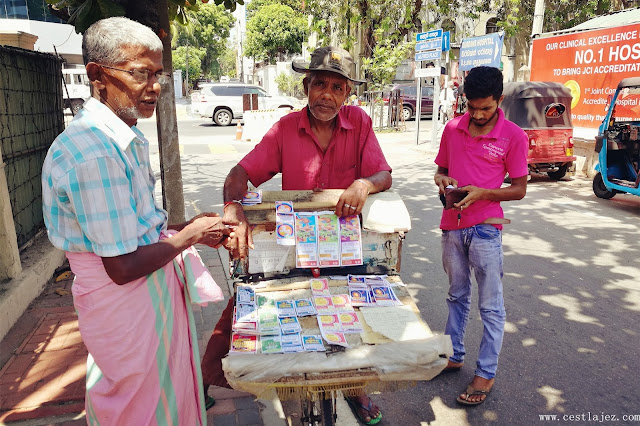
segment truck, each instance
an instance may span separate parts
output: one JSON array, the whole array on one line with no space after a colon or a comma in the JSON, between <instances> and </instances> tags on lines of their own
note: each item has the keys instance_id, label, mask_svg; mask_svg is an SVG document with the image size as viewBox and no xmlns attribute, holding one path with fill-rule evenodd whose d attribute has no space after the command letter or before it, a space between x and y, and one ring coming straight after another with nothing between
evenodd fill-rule
<instances>
[{"instance_id":1,"label":"truck","mask_svg":"<svg viewBox=\"0 0 640 426\"><path fill-rule=\"evenodd\" d=\"M615 92L619 82L623 79L640 75L640 8L635 8L595 18L570 29L537 35L532 41L530 81L551 81L561 83L571 91L571 118L574 128L573 138L576 155L586 159L583 169L589 177L594 177L593 164L598 160L594 152L595 140L598 134L598 128L606 116L607 101ZM629 120L640 120L640 106L634 110L635 116Z\"/></svg>"},{"instance_id":2,"label":"truck","mask_svg":"<svg viewBox=\"0 0 640 426\"><path fill-rule=\"evenodd\" d=\"M78 112L86 100L91 96L90 89L90 82L88 77L84 68L62 68L63 80L62 94L63 92L64 109L69 108L74 116Z\"/></svg>"}]
</instances>

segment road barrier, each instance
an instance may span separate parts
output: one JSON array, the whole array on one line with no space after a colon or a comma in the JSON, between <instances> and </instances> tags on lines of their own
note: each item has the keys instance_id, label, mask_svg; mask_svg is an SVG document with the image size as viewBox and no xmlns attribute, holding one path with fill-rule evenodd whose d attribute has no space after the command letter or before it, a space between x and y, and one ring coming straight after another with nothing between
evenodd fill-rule
<instances>
[{"instance_id":1,"label":"road barrier","mask_svg":"<svg viewBox=\"0 0 640 426\"><path fill-rule=\"evenodd\" d=\"M279 109L267 110L252 110L245 111L243 116L244 126L244 131L242 135L242 140L253 141L259 142L269 129L280 119L292 111L290 108L277 108Z\"/></svg>"}]
</instances>

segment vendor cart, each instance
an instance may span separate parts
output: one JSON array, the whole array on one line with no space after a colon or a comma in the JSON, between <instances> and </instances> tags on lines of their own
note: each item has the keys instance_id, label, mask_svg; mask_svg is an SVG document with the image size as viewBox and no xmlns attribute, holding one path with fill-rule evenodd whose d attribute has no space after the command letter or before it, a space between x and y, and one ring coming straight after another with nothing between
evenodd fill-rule
<instances>
[{"instance_id":1,"label":"vendor cart","mask_svg":"<svg viewBox=\"0 0 640 426\"><path fill-rule=\"evenodd\" d=\"M449 336L435 335L420 317L420 313L399 276L403 236L410 228L409 214L398 195L390 191L370 195L361 217L362 265L322 268L314 271L296 267L295 247L276 244L275 201L292 201L295 211L333 211L342 190L329 190L321 192L301 191L285 191L263 192L261 205L245 206L245 214L252 225L254 247L247 262L233 262L231 266L236 289L250 285L256 295L264 295L274 300L311 298L310 278L327 278L331 295L348 293L347 275L385 275L401 303L393 306L366 306L355 308L363 330L359 333L345 334L347 347L325 343L326 352L231 354L222 360L226 379L233 388L251 393L262 398L272 398L274 393L282 400L295 399L302 401L302 425L333 425L336 420L336 398L340 395L353 396L363 392L395 390L413 385L418 380L430 380L442 371L453 351ZM301 334L320 334L318 322L314 316L300 317Z\"/></svg>"}]
</instances>

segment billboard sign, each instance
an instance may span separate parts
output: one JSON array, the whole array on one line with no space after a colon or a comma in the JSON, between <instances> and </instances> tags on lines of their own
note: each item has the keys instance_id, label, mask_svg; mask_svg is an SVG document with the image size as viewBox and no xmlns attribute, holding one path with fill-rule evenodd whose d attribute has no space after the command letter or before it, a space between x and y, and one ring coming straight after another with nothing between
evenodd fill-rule
<instances>
[{"instance_id":1,"label":"billboard sign","mask_svg":"<svg viewBox=\"0 0 640 426\"><path fill-rule=\"evenodd\" d=\"M556 36L533 39L530 81L549 81L560 82L570 89L573 97L572 104L572 119L574 126L597 128L606 115L605 108L608 96L613 94L621 78L640 76L640 22L629 25L571 33ZM635 119L640 120L640 105L635 105Z\"/></svg>"},{"instance_id":2,"label":"billboard sign","mask_svg":"<svg viewBox=\"0 0 640 426\"><path fill-rule=\"evenodd\" d=\"M463 39L461 44L459 58L459 69L462 71L467 71L477 66L488 66L500 68L501 57L504 37L504 32L492 33L482 36Z\"/></svg>"}]
</instances>

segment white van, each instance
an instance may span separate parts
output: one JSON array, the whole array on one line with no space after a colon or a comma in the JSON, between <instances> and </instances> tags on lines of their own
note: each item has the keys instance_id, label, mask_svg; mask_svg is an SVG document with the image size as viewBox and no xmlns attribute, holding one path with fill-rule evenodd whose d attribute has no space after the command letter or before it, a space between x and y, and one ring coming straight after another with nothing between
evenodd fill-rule
<instances>
[{"instance_id":1,"label":"white van","mask_svg":"<svg viewBox=\"0 0 640 426\"><path fill-rule=\"evenodd\" d=\"M91 96L90 91L90 84L85 68L68 68L66 69L62 69L64 84L62 89L64 104L64 108L70 108L74 115L80 110L85 100Z\"/></svg>"},{"instance_id":2,"label":"white van","mask_svg":"<svg viewBox=\"0 0 640 426\"><path fill-rule=\"evenodd\" d=\"M257 94L258 98L258 108L264 110L282 108L287 108L291 109L304 107L304 103L292 97L284 96L269 96L263 88L258 86L241 83L209 83L200 85L201 90L191 95L191 109L194 114L204 117L211 118L218 126L227 126L231 124L233 119L239 119L243 118L243 94Z\"/></svg>"}]
</instances>

